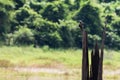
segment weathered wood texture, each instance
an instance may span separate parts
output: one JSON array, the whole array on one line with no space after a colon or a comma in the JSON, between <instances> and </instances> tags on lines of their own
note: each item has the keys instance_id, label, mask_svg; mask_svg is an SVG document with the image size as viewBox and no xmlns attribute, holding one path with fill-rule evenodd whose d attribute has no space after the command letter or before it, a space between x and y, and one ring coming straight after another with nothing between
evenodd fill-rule
<instances>
[{"instance_id":1,"label":"weathered wood texture","mask_svg":"<svg viewBox=\"0 0 120 80\"><path fill-rule=\"evenodd\" d=\"M88 44L87 40L88 42L87 37L87 32L83 30L83 34L82 43L83 44L82 47L83 51L82 58L82 80L89 80L89 67L88 54Z\"/></svg>"},{"instance_id":2,"label":"weathered wood texture","mask_svg":"<svg viewBox=\"0 0 120 80\"><path fill-rule=\"evenodd\" d=\"M98 78L99 64L99 49L97 43L97 41L94 48L94 49L91 54L91 67L90 80L97 80Z\"/></svg>"},{"instance_id":3,"label":"weathered wood texture","mask_svg":"<svg viewBox=\"0 0 120 80\"><path fill-rule=\"evenodd\" d=\"M96 42L94 48L91 53L91 60L90 58L91 62L90 71L89 70L89 64L88 49L88 37L86 36L88 36L86 31L84 29L83 22L80 22L79 26L82 31L82 80L102 80L103 68L103 62L104 48L105 35L106 27L106 23L105 26L102 36L102 39L101 52L99 52L99 49L97 41Z\"/></svg>"},{"instance_id":4,"label":"weathered wood texture","mask_svg":"<svg viewBox=\"0 0 120 80\"><path fill-rule=\"evenodd\" d=\"M99 67L99 71L98 80L103 80L102 77L103 79L102 73L103 75L103 63L104 51L104 45L106 33L106 29L107 23L105 23L105 26L103 30L102 36L102 40L101 51L100 58Z\"/></svg>"}]
</instances>

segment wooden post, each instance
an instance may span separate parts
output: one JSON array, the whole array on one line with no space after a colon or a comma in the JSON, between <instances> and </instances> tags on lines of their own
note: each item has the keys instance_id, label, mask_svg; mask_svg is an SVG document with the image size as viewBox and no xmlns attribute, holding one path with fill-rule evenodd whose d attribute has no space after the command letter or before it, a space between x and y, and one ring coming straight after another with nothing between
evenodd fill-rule
<instances>
[{"instance_id":1,"label":"wooden post","mask_svg":"<svg viewBox=\"0 0 120 80\"><path fill-rule=\"evenodd\" d=\"M94 51L92 51L91 58L91 67L92 73L91 80L97 80L98 79L98 75L99 67L98 69L99 65L99 49L97 43L97 41L95 44Z\"/></svg>"},{"instance_id":2,"label":"wooden post","mask_svg":"<svg viewBox=\"0 0 120 80\"><path fill-rule=\"evenodd\" d=\"M106 24L105 22L105 26L102 36L102 42L101 49L101 53L99 53L99 50L97 40L94 47L94 50L92 50L91 57L91 62L90 73L90 77L89 74L89 65L88 50L88 41L87 37L88 39L87 33L84 29L83 23L81 20L79 26L82 32L82 80L102 80L103 68L103 62L104 48L105 35L106 27L107 22Z\"/></svg>"},{"instance_id":3,"label":"wooden post","mask_svg":"<svg viewBox=\"0 0 120 80\"><path fill-rule=\"evenodd\" d=\"M84 25L82 24L84 24L81 20L79 26L82 32L82 80L89 80L89 65L88 52L88 43L87 36L88 38L87 33L84 29Z\"/></svg>"},{"instance_id":4,"label":"wooden post","mask_svg":"<svg viewBox=\"0 0 120 80\"><path fill-rule=\"evenodd\" d=\"M88 59L89 61L88 56L88 44L87 40L88 42L87 37L87 32L83 30L83 34L81 35L83 35L82 42L82 51L83 49L82 56L82 80L89 80L89 63Z\"/></svg>"},{"instance_id":5,"label":"wooden post","mask_svg":"<svg viewBox=\"0 0 120 80\"><path fill-rule=\"evenodd\" d=\"M99 71L98 80L102 80L103 76L102 78L103 70L103 63L104 51L104 46L105 38L106 32L105 34L106 30L107 22L105 22L105 25L102 36L102 40L101 51L100 58L99 67Z\"/></svg>"}]
</instances>

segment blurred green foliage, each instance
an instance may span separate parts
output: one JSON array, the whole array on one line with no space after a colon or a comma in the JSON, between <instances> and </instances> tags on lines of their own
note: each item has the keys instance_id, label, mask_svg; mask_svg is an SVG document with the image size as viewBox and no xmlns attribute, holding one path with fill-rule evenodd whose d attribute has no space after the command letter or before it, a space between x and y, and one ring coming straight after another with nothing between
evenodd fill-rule
<instances>
[{"instance_id":1,"label":"blurred green foliage","mask_svg":"<svg viewBox=\"0 0 120 80\"><path fill-rule=\"evenodd\" d=\"M82 38L80 29L78 28L79 20L82 20L85 24L85 28L88 32L89 36L89 46L92 47L93 45L93 41L97 40L100 42L102 37L102 33L105 20L106 18L108 23L107 25L106 46L109 47L116 48L120 48L120 5L120 1L118 0L97 0L99 1L93 0L0 0L0 36L1 42L6 42L10 44L16 45L21 44L34 44L40 46L44 46L46 45L50 47L56 48L61 47L65 48L76 47L81 47L81 38Z\"/></svg>"}]
</instances>

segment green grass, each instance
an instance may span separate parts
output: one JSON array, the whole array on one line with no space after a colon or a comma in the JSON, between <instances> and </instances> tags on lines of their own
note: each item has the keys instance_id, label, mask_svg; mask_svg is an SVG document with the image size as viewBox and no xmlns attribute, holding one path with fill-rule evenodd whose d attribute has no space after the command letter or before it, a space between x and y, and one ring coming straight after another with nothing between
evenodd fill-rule
<instances>
[{"instance_id":1,"label":"green grass","mask_svg":"<svg viewBox=\"0 0 120 80\"><path fill-rule=\"evenodd\" d=\"M108 69L118 69L119 68L120 70L120 51L110 50L106 50L104 56L104 67Z\"/></svg>"},{"instance_id":2,"label":"green grass","mask_svg":"<svg viewBox=\"0 0 120 80\"><path fill-rule=\"evenodd\" d=\"M36 76L48 77L53 77L53 80L55 76L59 78L59 76L61 76L65 78L65 79L62 80L66 80L66 78L75 78L74 77L79 80L80 80L80 74L78 74L78 72L81 73L80 71L76 72L75 71L76 75L67 75L65 74L61 75L55 74L37 73L19 72L12 70L11 66L12 67L41 67L64 68L81 68L82 58L82 50L80 49L50 49L47 47L46 46L42 48L24 47L14 47L16 46L10 47L9 47L4 46L0 47L0 73L0 80L7 80L12 79L10 80L15 80L19 79L20 80L28 80L27 78L33 77ZM105 50L104 61L104 69L109 71L110 70L114 71L115 70L120 69L120 51L110 50ZM104 79L107 80L118 80L120 79L119 74L112 75L110 74L108 75L104 75Z\"/></svg>"},{"instance_id":3,"label":"green grass","mask_svg":"<svg viewBox=\"0 0 120 80\"><path fill-rule=\"evenodd\" d=\"M57 64L59 67L59 65L63 66L72 67L80 67L81 65L81 50L68 49L68 50L59 49L55 50L56 49L41 48L25 47L4 47L6 46L0 48L0 66L4 67L11 66L20 66L25 67L29 66L40 67L44 66L49 67L57 67ZM8 66L7 64L8 62Z\"/></svg>"},{"instance_id":4,"label":"green grass","mask_svg":"<svg viewBox=\"0 0 120 80\"><path fill-rule=\"evenodd\" d=\"M25 67L60 67L58 66L65 67L69 67L80 68L81 66L82 61L80 60L82 60L82 56L81 52L83 52L79 49L66 49L68 50L60 49L50 49L47 47L40 48L26 47L10 47L2 46L4 47L0 47L0 66L3 67L12 67L16 66ZM105 51L104 60L104 67L106 68L108 68L112 69L111 68L115 69L116 68L120 68L120 51L108 50Z\"/></svg>"},{"instance_id":5,"label":"green grass","mask_svg":"<svg viewBox=\"0 0 120 80\"><path fill-rule=\"evenodd\" d=\"M10 47L2 46L4 47L0 47L0 66L3 67L12 67L16 66L25 67L60 67L58 66L65 67L69 67L80 68L81 66L82 61L80 60L82 60L82 56L81 52L83 52L79 49L66 49L68 50L60 49L50 49L46 47L41 48L25 47ZM111 70L111 68L115 69L116 68L120 68L120 51L108 50L105 51L104 60L104 67L106 68L110 68Z\"/></svg>"}]
</instances>

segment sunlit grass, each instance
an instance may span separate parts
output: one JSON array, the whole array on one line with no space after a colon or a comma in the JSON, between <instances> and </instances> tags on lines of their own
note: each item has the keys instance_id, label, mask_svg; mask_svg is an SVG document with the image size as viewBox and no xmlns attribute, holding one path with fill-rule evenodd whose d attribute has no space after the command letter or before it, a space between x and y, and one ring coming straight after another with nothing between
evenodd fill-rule
<instances>
[{"instance_id":1,"label":"sunlit grass","mask_svg":"<svg viewBox=\"0 0 120 80\"><path fill-rule=\"evenodd\" d=\"M12 66L34 66L38 67L43 66L48 66L48 67L53 65L56 66L53 64L59 64L71 67L80 67L81 65L81 50L67 49L69 50L57 49L59 50L51 49L36 48L30 47L1 47L0 50L1 48L0 53L0 60L9 62L10 65L10 63L14 65Z\"/></svg>"},{"instance_id":2,"label":"sunlit grass","mask_svg":"<svg viewBox=\"0 0 120 80\"><path fill-rule=\"evenodd\" d=\"M66 68L68 69L75 68L73 69L77 68L81 69L82 57L82 50L80 49L51 49L47 47L37 48L33 48L32 46L28 47L15 47L17 46L10 47L2 46L4 47L0 47L0 73L0 80L10 80L8 79L17 80L19 78L21 80L27 80L27 78L30 78L35 76L40 77L40 76L45 77L47 76L55 78L53 77L57 76L57 77L61 76L65 78L62 80L70 80L71 77L80 80L81 78L81 70L77 71L79 72L74 72L74 76L73 74L70 75L66 73L66 74L61 75L57 74L39 73L24 72L20 72L14 71L12 67L35 67L40 68L38 67L57 68ZM120 69L120 51L110 50L105 50L104 59L104 70L110 70L114 72L114 70ZM107 74L109 75L104 74L104 79L107 80L118 80L120 79L119 74L114 74L116 75Z\"/></svg>"},{"instance_id":3,"label":"sunlit grass","mask_svg":"<svg viewBox=\"0 0 120 80\"><path fill-rule=\"evenodd\" d=\"M119 63L120 59L120 51L108 50L106 50L104 56L104 66L108 69L116 69L120 68L120 61Z\"/></svg>"},{"instance_id":4,"label":"sunlit grass","mask_svg":"<svg viewBox=\"0 0 120 80\"><path fill-rule=\"evenodd\" d=\"M16 66L25 67L31 66L36 67L56 67L62 65L60 66L69 67L79 68L81 67L82 59L81 49L65 49L67 50L63 49L51 49L47 47L40 48L26 47L10 47L2 46L4 47L0 47L0 66L3 67L12 67ZM109 50L105 50L104 59L104 67L107 68L113 69L118 68L120 68L120 51Z\"/></svg>"}]
</instances>

